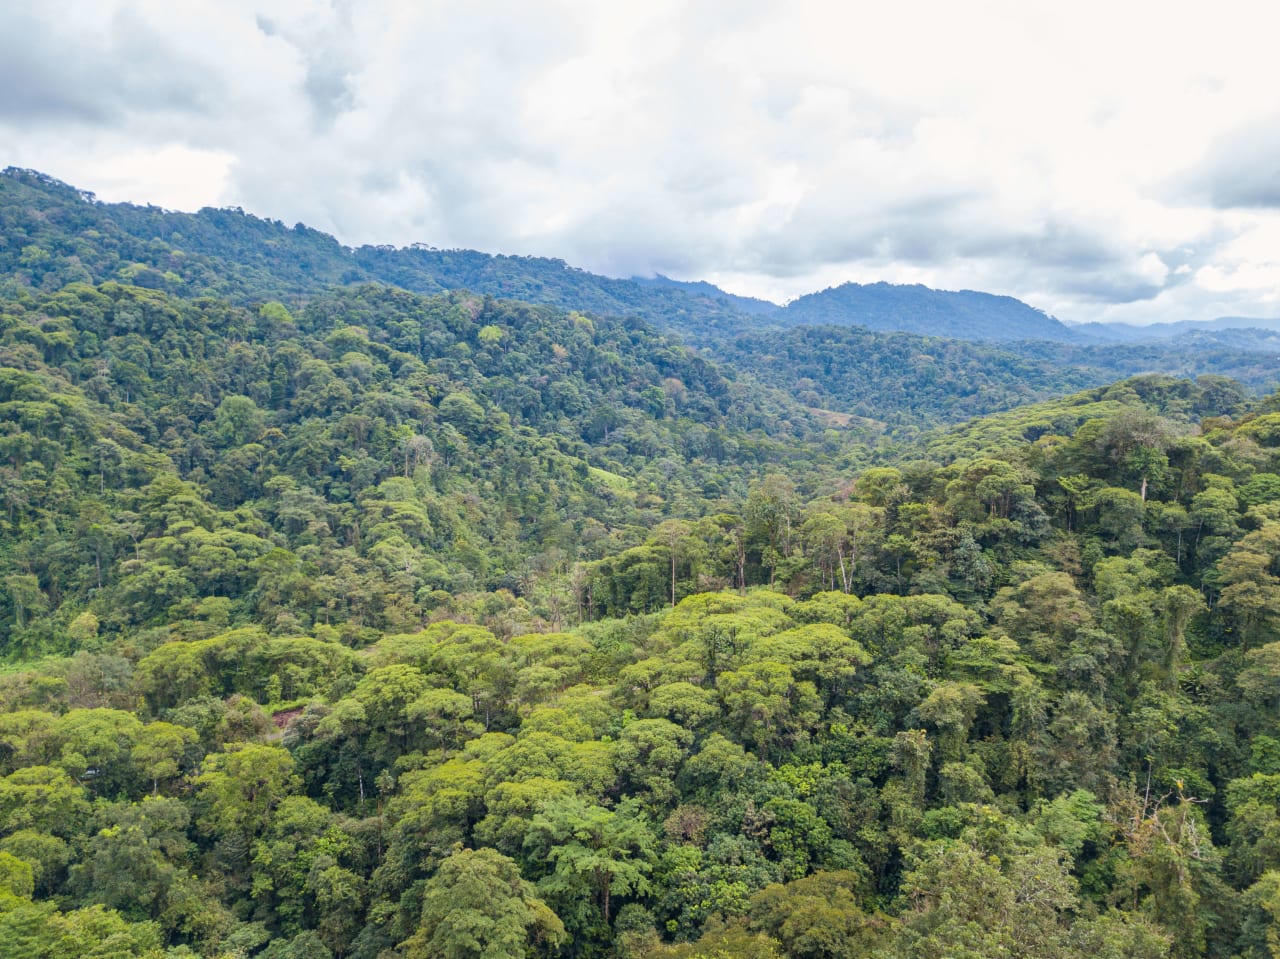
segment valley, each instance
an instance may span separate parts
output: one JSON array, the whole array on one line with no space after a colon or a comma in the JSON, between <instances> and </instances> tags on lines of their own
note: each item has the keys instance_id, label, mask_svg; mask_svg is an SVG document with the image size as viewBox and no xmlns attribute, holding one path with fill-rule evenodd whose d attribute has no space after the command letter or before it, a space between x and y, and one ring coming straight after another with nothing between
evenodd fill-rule
<instances>
[{"instance_id":1,"label":"valley","mask_svg":"<svg viewBox=\"0 0 1280 959\"><path fill-rule=\"evenodd\" d=\"M884 285L835 288L781 307L691 282L605 278L553 260L426 248L359 247L229 209L185 213L101 202L44 175L10 168L0 179L0 937L29 956L361 959L554 956L629 959L840 959L1004 955L1269 959L1280 920L1280 355L1272 328L1213 324L1143 339L1065 325L1015 299Z\"/></svg>"}]
</instances>

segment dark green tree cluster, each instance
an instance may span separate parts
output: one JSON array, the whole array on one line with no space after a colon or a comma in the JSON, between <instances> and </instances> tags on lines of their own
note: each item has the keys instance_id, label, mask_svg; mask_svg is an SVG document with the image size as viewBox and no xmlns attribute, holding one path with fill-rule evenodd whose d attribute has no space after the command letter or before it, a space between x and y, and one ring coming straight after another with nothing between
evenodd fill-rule
<instances>
[{"instance_id":1,"label":"dark green tree cluster","mask_svg":"<svg viewBox=\"0 0 1280 959\"><path fill-rule=\"evenodd\" d=\"M1074 404L1086 413L1073 430L946 464L867 468L838 497L807 501L777 476L754 487L739 513L659 527L648 545L654 581L625 618L596 618L608 580L636 572L627 550L589 569L581 626L503 633L447 620L351 649L333 629L282 636L257 626L147 645L126 629L117 643L12 674L0 687L0 857L11 893L2 913L14 940L54 955L59 941L109 926L115 955L400 956L1075 956L1273 956L1280 875L1280 433L1273 401L1246 415L1199 419L1204 386L1141 380ZM719 593L696 590L697 576L725 579Z\"/></svg>"}]
</instances>

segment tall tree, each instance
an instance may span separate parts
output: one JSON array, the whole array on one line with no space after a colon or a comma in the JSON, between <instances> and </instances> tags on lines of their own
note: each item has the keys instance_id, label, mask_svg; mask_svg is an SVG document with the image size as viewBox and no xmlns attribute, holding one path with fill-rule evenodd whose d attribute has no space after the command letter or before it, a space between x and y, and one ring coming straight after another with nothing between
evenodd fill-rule
<instances>
[{"instance_id":1,"label":"tall tree","mask_svg":"<svg viewBox=\"0 0 1280 959\"><path fill-rule=\"evenodd\" d=\"M565 928L553 911L538 897L532 884L522 879L515 862L491 849L457 849L444 862L423 888L422 909L417 929L399 948L405 959L526 959L537 947L555 947L566 940Z\"/></svg>"}]
</instances>

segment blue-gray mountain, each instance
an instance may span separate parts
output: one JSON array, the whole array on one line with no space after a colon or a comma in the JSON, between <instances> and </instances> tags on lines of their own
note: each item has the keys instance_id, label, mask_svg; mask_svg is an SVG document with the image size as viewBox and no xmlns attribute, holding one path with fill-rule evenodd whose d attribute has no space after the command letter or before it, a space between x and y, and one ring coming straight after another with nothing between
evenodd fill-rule
<instances>
[{"instance_id":1,"label":"blue-gray mountain","mask_svg":"<svg viewBox=\"0 0 1280 959\"><path fill-rule=\"evenodd\" d=\"M973 291L940 291L920 285L894 285L881 282L866 285L850 283L801 297L789 304L785 311L786 325L820 325L861 326L872 330L908 332L971 340L1012 341L1027 339L1078 342L1081 338L1060 321L1014 298Z\"/></svg>"},{"instance_id":2,"label":"blue-gray mountain","mask_svg":"<svg viewBox=\"0 0 1280 959\"><path fill-rule=\"evenodd\" d=\"M1280 318L1222 317L1211 320L1199 321L1191 320L1153 324L1144 326L1122 323L1089 323L1071 327L1072 331L1090 340L1110 342L1136 342L1181 337L1187 334L1211 334L1221 346L1230 343L1243 345L1251 343L1269 348L1280 334Z\"/></svg>"}]
</instances>

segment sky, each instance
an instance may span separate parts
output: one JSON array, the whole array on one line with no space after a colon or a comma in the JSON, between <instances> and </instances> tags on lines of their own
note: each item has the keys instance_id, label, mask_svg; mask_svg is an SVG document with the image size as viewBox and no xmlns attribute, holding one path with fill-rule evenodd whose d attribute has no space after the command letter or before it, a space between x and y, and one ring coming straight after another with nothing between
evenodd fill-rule
<instances>
[{"instance_id":1,"label":"sky","mask_svg":"<svg viewBox=\"0 0 1280 959\"><path fill-rule=\"evenodd\" d=\"M1147 322L1280 314L1280 7L1263 1L885 2L442 0L90 0L0 4L0 164L35 168L111 201L150 203L181 211L222 205L330 232L346 243L414 243L553 257L611 276L666 274L780 302L847 281L913 283L1014 295L1067 321Z\"/></svg>"}]
</instances>

